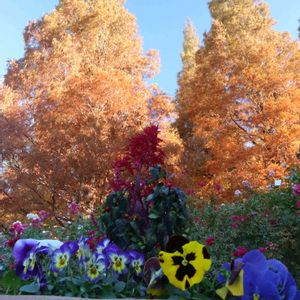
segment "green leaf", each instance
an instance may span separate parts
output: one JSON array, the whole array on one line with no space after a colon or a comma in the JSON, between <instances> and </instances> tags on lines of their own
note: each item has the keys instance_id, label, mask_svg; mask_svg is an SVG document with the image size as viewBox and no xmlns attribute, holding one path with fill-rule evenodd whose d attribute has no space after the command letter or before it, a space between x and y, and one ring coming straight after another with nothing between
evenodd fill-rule
<instances>
[{"instance_id":1,"label":"green leaf","mask_svg":"<svg viewBox=\"0 0 300 300\"><path fill-rule=\"evenodd\" d=\"M6 271L0 281L0 286L2 286L4 290L8 290L6 291L12 290L15 295L17 292L17 291L22 284L23 281L18 277L15 271Z\"/></svg>"},{"instance_id":2,"label":"green leaf","mask_svg":"<svg viewBox=\"0 0 300 300\"><path fill-rule=\"evenodd\" d=\"M125 286L126 286L125 282L122 281L118 281L115 285L114 287L116 291L117 292L119 293L124 290Z\"/></svg>"},{"instance_id":3,"label":"green leaf","mask_svg":"<svg viewBox=\"0 0 300 300\"><path fill-rule=\"evenodd\" d=\"M152 212L153 213L150 213L148 217L151 219L158 219L160 216Z\"/></svg>"},{"instance_id":4,"label":"green leaf","mask_svg":"<svg viewBox=\"0 0 300 300\"><path fill-rule=\"evenodd\" d=\"M38 283L34 282L30 283L32 284L25 285L20 288L20 292L22 292L30 294L35 294L39 293L40 289L40 287Z\"/></svg>"}]
</instances>

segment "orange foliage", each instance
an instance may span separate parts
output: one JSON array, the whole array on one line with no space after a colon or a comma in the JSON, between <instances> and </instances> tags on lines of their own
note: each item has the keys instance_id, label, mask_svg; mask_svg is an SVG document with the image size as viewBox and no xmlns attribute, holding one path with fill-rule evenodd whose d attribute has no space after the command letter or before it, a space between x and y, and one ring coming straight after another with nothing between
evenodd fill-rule
<instances>
[{"instance_id":1,"label":"orange foliage","mask_svg":"<svg viewBox=\"0 0 300 300\"><path fill-rule=\"evenodd\" d=\"M300 138L300 54L298 42L292 41L288 34L276 32L272 29L273 21L269 14L267 6L258 1L248 0L210 0L209 5L213 21L211 29L205 36L204 44L197 52L195 58L196 64L194 74L180 86L182 92L188 91L188 105L179 105L179 115L188 120L178 120L177 125L188 121L191 126L187 126L188 134L181 133L185 147L185 153L190 154L191 147L193 159L189 159L186 165L187 177L191 176L198 195L207 196L220 193L221 201L234 199L234 190L243 189L243 181L248 180L254 188L264 189L277 178L282 179L287 167L296 162L296 153L299 148ZM199 145L198 150L193 149L196 141ZM204 162L195 166L195 162Z\"/></svg>"},{"instance_id":2,"label":"orange foliage","mask_svg":"<svg viewBox=\"0 0 300 300\"><path fill-rule=\"evenodd\" d=\"M3 138L0 142L0 152L2 157L1 190L2 194L1 205L8 211L27 213L32 210L45 209L58 218L65 208L68 201L74 200L87 208L92 208L95 203L100 202L107 193L108 183L111 179L113 162L123 148L130 136L150 123L162 124L162 133L171 137L166 146L171 154L176 152L172 147L176 138L167 122L173 109L170 99L161 93L157 88L145 84L144 79L156 75L159 65L157 52L152 49L144 56L134 17L124 7L124 1L116 0L61 0L55 10L38 21L32 22L26 27L24 35L26 49L24 57L17 61L12 61L5 79L5 86L1 89L0 110L0 134Z\"/></svg>"}]
</instances>

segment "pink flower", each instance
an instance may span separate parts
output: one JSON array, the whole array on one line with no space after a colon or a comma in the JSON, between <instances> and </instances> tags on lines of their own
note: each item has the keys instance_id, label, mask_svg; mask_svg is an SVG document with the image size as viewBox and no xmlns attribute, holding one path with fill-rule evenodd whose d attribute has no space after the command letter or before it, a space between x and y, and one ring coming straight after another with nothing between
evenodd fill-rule
<instances>
[{"instance_id":1,"label":"pink flower","mask_svg":"<svg viewBox=\"0 0 300 300\"><path fill-rule=\"evenodd\" d=\"M293 190L292 194L295 198L296 197L300 195L300 184L294 184L293 186Z\"/></svg>"},{"instance_id":2,"label":"pink flower","mask_svg":"<svg viewBox=\"0 0 300 300\"><path fill-rule=\"evenodd\" d=\"M233 229L237 229L238 228L238 224L235 222L231 224L231 226Z\"/></svg>"},{"instance_id":3,"label":"pink flower","mask_svg":"<svg viewBox=\"0 0 300 300\"><path fill-rule=\"evenodd\" d=\"M248 249L242 246L237 246L236 250L234 251L232 255L235 257L240 257L247 253L248 251Z\"/></svg>"},{"instance_id":4,"label":"pink flower","mask_svg":"<svg viewBox=\"0 0 300 300\"><path fill-rule=\"evenodd\" d=\"M195 195L195 191L192 189L188 189L186 192L187 195L190 196Z\"/></svg>"},{"instance_id":5,"label":"pink flower","mask_svg":"<svg viewBox=\"0 0 300 300\"><path fill-rule=\"evenodd\" d=\"M264 247L260 247L258 250L262 253L266 252L267 249Z\"/></svg>"},{"instance_id":6,"label":"pink flower","mask_svg":"<svg viewBox=\"0 0 300 300\"><path fill-rule=\"evenodd\" d=\"M72 201L68 206L68 207L70 210L71 214L76 215L78 215L80 208L79 204L74 201Z\"/></svg>"},{"instance_id":7,"label":"pink flower","mask_svg":"<svg viewBox=\"0 0 300 300\"><path fill-rule=\"evenodd\" d=\"M41 220L45 220L49 217L48 213L44 210L41 210L39 213L40 218Z\"/></svg>"},{"instance_id":8,"label":"pink flower","mask_svg":"<svg viewBox=\"0 0 300 300\"><path fill-rule=\"evenodd\" d=\"M203 187L207 184L203 181L199 181L197 184L201 189Z\"/></svg>"},{"instance_id":9,"label":"pink flower","mask_svg":"<svg viewBox=\"0 0 300 300\"><path fill-rule=\"evenodd\" d=\"M300 209L300 200L295 203L296 207L299 207Z\"/></svg>"},{"instance_id":10,"label":"pink flower","mask_svg":"<svg viewBox=\"0 0 300 300\"><path fill-rule=\"evenodd\" d=\"M25 226L19 221L17 221L13 223L10 229L10 231L14 232L16 234L22 234L24 232L25 228Z\"/></svg>"},{"instance_id":11,"label":"pink flower","mask_svg":"<svg viewBox=\"0 0 300 300\"><path fill-rule=\"evenodd\" d=\"M247 217L243 216L240 216L240 221L243 222L247 220Z\"/></svg>"},{"instance_id":12,"label":"pink flower","mask_svg":"<svg viewBox=\"0 0 300 300\"><path fill-rule=\"evenodd\" d=\"M206 240L205 239L205 244L208 246L210 246L214 244L214 238L212 236L208 236Z\"/></svg>"}]
</instances>

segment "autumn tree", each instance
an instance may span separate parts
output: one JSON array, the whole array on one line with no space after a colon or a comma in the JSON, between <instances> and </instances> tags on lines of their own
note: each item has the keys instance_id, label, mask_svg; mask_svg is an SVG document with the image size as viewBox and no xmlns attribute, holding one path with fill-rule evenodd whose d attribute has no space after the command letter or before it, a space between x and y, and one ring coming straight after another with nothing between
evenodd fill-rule
<instances>
[{"instance_id":1,"label":"autumn tree","mask_svg":"<svg viewBox=\"0 0 300 300\"><path fill-rule=\"evenodd\" d=\"M140 36L138 32L135 17L126 10L123 0L61 0L53 12L47 14L40 20L29 23L24 32L25 53L23 58L10 62L0 100L0 153L4 170L1 174L1 203L11 210L26 212L41 208L51 211L54 216L59 217L59 211L63 209L68 201L75 201L89 207L101 200L106 193L114 160L126 143L128 137L150 123L158 123L166 118L172 109L169 99L155 87L145 84L145 78L154 76L159 67L157 52L151 50L144 55Z\"/></svg>"},{"instance_id":2,"label":"autumn tree","mask_svg":"<svg viewBox=\"0 0 300 300\"><path fill-rule=\"evenodd\" d=\"M187 121L193 124L192 137L204 140L204 151L207 156L194 181L198 181L198 191L200 195L208 195L216 193L222 193L222 198L233 199L234 191L242 188L250 183L254 188L265 189L268 184L274 183L274 178L282 178L288 166L296 161L295 154L299 146L300 128L299 116L300 112L300 55L298 42L292 40L288 34L276 32L272 27L274 22L269 13L268 7L260 1L248 0L210 0L209 7L213 20L211 30L205 35L204 44L197 52L194 76L180 87L183 93L187 86L193 92L189 94L189 105L190 113ZM193 169L195 163L191 160L188 168ZM203 153L199 152L198 160L203 157ZM180 135L185 139L184 134Z\"/></svg>"}]
</instances>

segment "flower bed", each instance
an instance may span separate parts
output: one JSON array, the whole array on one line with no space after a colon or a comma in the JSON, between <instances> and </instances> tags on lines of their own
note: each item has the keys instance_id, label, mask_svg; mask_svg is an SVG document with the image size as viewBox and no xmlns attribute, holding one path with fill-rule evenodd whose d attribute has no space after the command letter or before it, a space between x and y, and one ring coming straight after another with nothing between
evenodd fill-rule
<instances>
[{"instance_id":1,"label":"flower bed","mask_svg":"<svg viewBox=\"0 0 300 300\"><path fill-rule=\"evenodd\" d=\"M188 204L193 200L187 196L171 182L160 165L152 166L162 162L158 148L157 129L153 126L145 132L149 139L138 137L132 140L125 156L118 160L115 166L115 174L112 191L98 210L89 215L83 213L79 204L70 200L68 218L63 227L54 225L49 213L45 211L27 214L27 222L14 221L7 233L1 235L0 260L0 292L4 294L27 295L49 295L97 298L165 298L188 299L273 299L298 300L300 296L295 279L299 281L299 255L300 240L299 199L300 195L299 188L300 177L297 170L292 173L287 188L273 190L266 194L259 195L253 194L252 198L243 202L222 206L209 205L199 211ZM152 141L145 146L141 141Z\"/></svg>"}]
</instances>

